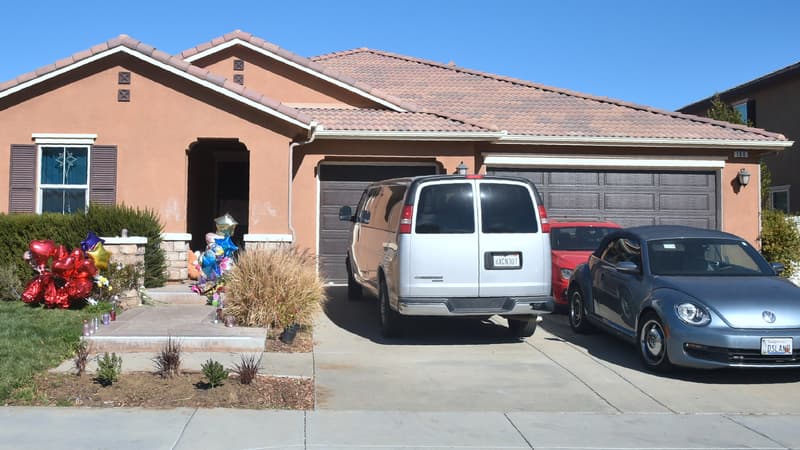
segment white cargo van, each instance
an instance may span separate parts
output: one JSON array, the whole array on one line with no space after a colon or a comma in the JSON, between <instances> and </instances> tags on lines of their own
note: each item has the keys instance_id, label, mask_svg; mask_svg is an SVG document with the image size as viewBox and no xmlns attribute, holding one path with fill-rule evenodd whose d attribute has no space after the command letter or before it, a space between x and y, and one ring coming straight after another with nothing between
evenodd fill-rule
<instances>
[{"instance_id":1,"label":"white cargo van","mask_svg":"<svg viewBox=\"0 0 800 450\"><path fill-rule=\"evenodd\" d=\"M359 299L364 289L378 297L380 304L380 324L384 336L398 335L402 316L459 316L488 317L496 314L507 317L512 335L519 337L531 336L536 329L538 316L553 311L554 303L551 294L551 259L548 220L536 188L530 181L520 178L473 175L436 175L380 181L367 187L354 211L347 205L340 209L340 219L353 222L347 258L348 294L351 299Z\"/></svg>"}]
</instances>

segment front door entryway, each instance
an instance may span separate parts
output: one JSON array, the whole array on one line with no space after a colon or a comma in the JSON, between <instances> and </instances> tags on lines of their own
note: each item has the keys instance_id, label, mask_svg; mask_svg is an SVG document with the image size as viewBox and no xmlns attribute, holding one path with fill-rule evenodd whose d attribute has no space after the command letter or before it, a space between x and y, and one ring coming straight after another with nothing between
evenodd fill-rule
<instances>
[{"instance_id":1,"label":"front door entryway","mask_svg":"<svg viewBox=\"0 0 800 450\"><path fill-rule=\"evenodd\" d=\"M214 219L229 212L239 223L233 236L234 241L241 249L244 234L248 233L249 199L249 153L245 145L236 139L200 139L190 146L188 153L187 230L192 236L191 250L201 250L205 248L204 234L215 231Z\"/></svg>"}]
</instances>

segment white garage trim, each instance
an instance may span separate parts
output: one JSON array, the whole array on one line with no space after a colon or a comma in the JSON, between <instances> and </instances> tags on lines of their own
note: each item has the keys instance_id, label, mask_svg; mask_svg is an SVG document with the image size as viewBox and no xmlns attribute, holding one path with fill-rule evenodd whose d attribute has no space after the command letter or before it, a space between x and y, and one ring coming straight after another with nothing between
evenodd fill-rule
<instances>
[{"instance_id":1,"label":"white garage trim","mask_svg":"<svg viewBox=\"0 0 800 450\"><path fill-rule=\"evenodd\" d=\"M574 168L635 169L665 169L688 170L719 170L725 167L726 158L692 157L673 158L580 155L507 154L483 153L484 165L494 167L521 167L544 168Z\"/></svg>"}]
</instances>

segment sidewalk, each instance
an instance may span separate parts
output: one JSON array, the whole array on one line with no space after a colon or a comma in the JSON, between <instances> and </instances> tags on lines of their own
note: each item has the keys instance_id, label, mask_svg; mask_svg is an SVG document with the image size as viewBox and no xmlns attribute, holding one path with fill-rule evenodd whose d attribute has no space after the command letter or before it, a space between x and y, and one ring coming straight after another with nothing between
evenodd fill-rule
<instances>
[{"instance_id":1,"label":"sidewalk","mask_svg":"<svg viewBox=\"0 0 800 450\"><path fill-rule=\"evenodd\" d=\"M618 414L514 412L480 412L302 411L203 409L146 410L142 409L100 409L0 407L0 449L175 449L391 449L601 449L733 449L744 448L775 449L800 448L800 435L796 426L800 417L788 415L734 415Z\"/></svg>"}]
</instances>

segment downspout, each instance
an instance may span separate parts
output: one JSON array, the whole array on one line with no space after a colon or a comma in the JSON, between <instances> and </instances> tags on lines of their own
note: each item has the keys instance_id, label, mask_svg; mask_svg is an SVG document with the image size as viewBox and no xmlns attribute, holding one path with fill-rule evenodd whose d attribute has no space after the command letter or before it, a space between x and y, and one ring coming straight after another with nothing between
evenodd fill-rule
<instances>
[{"instance_id":1,"label":"downspout","mask_svg":"<svg viewBox=\"0 0 800 450\"><path fill-rule=\"evenodd\" d=\"M295 148L304 145L312 143L315 139L315 134L318 127L318 123L312 120L309 127L307 140L301 141L292 141L289 146L288 159L288 229L290 233L292 245L295 243L295 231L293 225L293 156Z\"/></svg>"}]
</instances>

